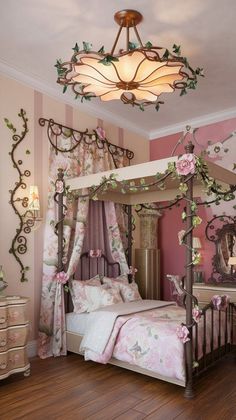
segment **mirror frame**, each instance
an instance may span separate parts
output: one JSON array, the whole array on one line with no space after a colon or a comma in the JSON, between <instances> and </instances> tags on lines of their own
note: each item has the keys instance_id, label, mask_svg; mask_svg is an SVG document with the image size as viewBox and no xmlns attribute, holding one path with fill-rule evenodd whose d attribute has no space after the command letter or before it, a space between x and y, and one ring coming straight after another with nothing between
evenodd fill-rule
<instances>
[{"instance_id":1,"label":"mirror frame","mask_svg":"<svg viewBox=\"0 0 236 420\"><path fill-rule=\"evenodd\" d=\"M218 216L214 216L207 224L205 232L207 239L215 244L215 254L212 259L212 272L209 281L215 283L236 283L236 270L234 273L231 268L231 273L227 273L222 269L221 262L221 257L219 253L219 249L221 242L222 238L227 234L231 234L236 237L236 217L222 215Z\"/></svg>"}]
</instances>

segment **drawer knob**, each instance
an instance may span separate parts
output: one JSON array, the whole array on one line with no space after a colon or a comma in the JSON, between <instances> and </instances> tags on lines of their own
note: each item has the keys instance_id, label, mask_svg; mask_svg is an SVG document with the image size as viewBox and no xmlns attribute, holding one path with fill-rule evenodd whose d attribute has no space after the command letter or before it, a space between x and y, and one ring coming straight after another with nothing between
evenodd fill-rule
<instances>
[{"instance_id":1,"label":"drawer knob","mask_svg":"<svg viewBox=\"0 0 236 420\"><path fill-rule=\"evenodd\" d=\"M0 369L3 370L7 368L7 363L6 362L2 362L1 364L0 362Z\"/></svg>"}]
</instances>

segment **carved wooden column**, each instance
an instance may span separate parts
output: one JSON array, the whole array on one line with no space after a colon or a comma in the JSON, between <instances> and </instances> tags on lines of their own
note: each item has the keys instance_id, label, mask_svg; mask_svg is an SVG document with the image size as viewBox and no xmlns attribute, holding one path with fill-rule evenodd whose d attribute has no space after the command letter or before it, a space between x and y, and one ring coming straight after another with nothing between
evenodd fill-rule
<instances>
[{"instance_id":1,"label":"carved wooden column","mask_svg":"<svg viewBox=\"0 0 236 420\"><path fill-rule=\"evenodd\" d=\"M158 218L162 215L157 209L155 205L150 208L144 208L138 213L140 218L140 248L135 250L135 266L138 271L136 275L136 281L139 287L141 296L146 299L160 299L160 264L159 262L160 258L158 246Z\"/></svg>"}]
</instances>

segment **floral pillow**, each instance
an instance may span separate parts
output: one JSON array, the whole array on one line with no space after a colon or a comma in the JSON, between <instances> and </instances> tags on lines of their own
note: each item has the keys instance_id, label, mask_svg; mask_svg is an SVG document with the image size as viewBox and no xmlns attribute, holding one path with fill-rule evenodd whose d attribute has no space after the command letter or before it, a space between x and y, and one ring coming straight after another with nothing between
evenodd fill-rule
<instances>
[{"instance_id":1,"label":"floral pillow","mask_svg":"<svg viewBox=\"0 0 236 420\"><path fill-rule=\"evenodd\" d=\"M133 301L142 300L142 296L141 298L138 288L138 285L134 282L133 282L129 284L120 284L120 293L124 302L129 302Z\"/></svg>"},{"instance_id":2,"label":"floral pillow","mask_svg":"<svg viewBox=\"0 0 236 420\"><path fill-rule=\"evenodd\" d=\"M124 275L121 275L116 278L103 277L102 279L102 283L105 284L109 285L111 288L115 288L114 287L120 290L120 285L123 284L129 284L128 280L128 276L126 274L122 274Z\"/></svg>"},{"instance_id":3,"label":"floral pillow","mask_svg":"<svg viewBox=\"0 0 236 420\"><path fill-rule=\"evenodd\" d=\"M72 297L74 308L74 312L77 313L91 312L101 307L110 305L122 302L122 299L118 289L111 289L108 285L94 284L88 284L88 282L78 282L72 281Z\"/></svg>"},{"instance_id":4,"label":"floral pillow","mask_svg":"<svg viewBox=\"0 0 236 420\"><path fill-rule=\"evenodd\" d=\"M98 275L90 279L81 281L79 280L72 280L71 283L71 295L74 307L75 308L76 306L78 314L79 313L86 312L86 303L85 288L84 290L85 285L88 285L93 287L96 286L101 286L100 276Z\"/></svg>"}]
</instances>

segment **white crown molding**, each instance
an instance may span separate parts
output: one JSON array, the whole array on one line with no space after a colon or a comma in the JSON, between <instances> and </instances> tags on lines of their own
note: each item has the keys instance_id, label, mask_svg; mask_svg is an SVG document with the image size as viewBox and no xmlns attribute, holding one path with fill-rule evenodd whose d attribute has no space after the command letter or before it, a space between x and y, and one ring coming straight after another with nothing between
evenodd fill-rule
<instances>
[{"instance_id":1,"label":"white crown molding","mask_svg":"<svg viewBox=\"0 0 236 420\"><path fill-rule=\"evenodd\" d=\"M0 74L7 77L15 80L38 91L59 101L69 105L75 108L79 108L83 112L85 112L97 118L99 118L111 123L117 126L131 131L135 133L148 139L149 137L149 132L142 129L138 127L134 124L121 117L116 115L109 111L102 109L98 106L90 104L77 102L73 98L66 94L64 94L56 88L51 87L47 82L42 81L31 75L26 74L19 70L10 66L6 63L0 60Z\"/></svg>"},{"instance_id":2,"label":"white crown molding","mask_svg":"<svg viewBox=\"0 0 236 420\"><path fill-rule=\"evenodd\" d=\"M173 125L149 132L149 140L152 140L164 137L169 135L178 133L183 132L187 125L191 126L192 128L196 128L208 125L236 117L236 108L231 108L222 111L202 116L186 121L181 122Z\"/></svg>"},{"instance_id":3,"label":"white crown molding","mask_svg":"<svg viewBox=\"0 0 236 420\"><path fill-rule=\"evenodd\" d=\"M37 340L32 340L34 341L30 341L27 345L27 353L29 358L31 358L37 356Z\"/></svg>"},{"instance_id":4,"label":"white crown molding","mask_svg":"<svg viewBox=\"0 0 236 420\"><path fill-rule=\"evenodd\" d=\"M187 121L183 121L176 124L172 125L155 130L147 131L128 121L126 119L116 115L108 110L101 109L101 107L91 104L76 102L73 98L66 94L64 94L56 88L52 87L46 82L42 81L31 75L28 75L0 60L0 74L15 80L63 103L79 109L83 112L86 112L94 117L102 119L115 125L131 131L148 139L153 140L183 131L187 125L189 125L194 128L200 127L236 117L236 108L233 108L202 116Z\"/></svg>"}]
</instances>

